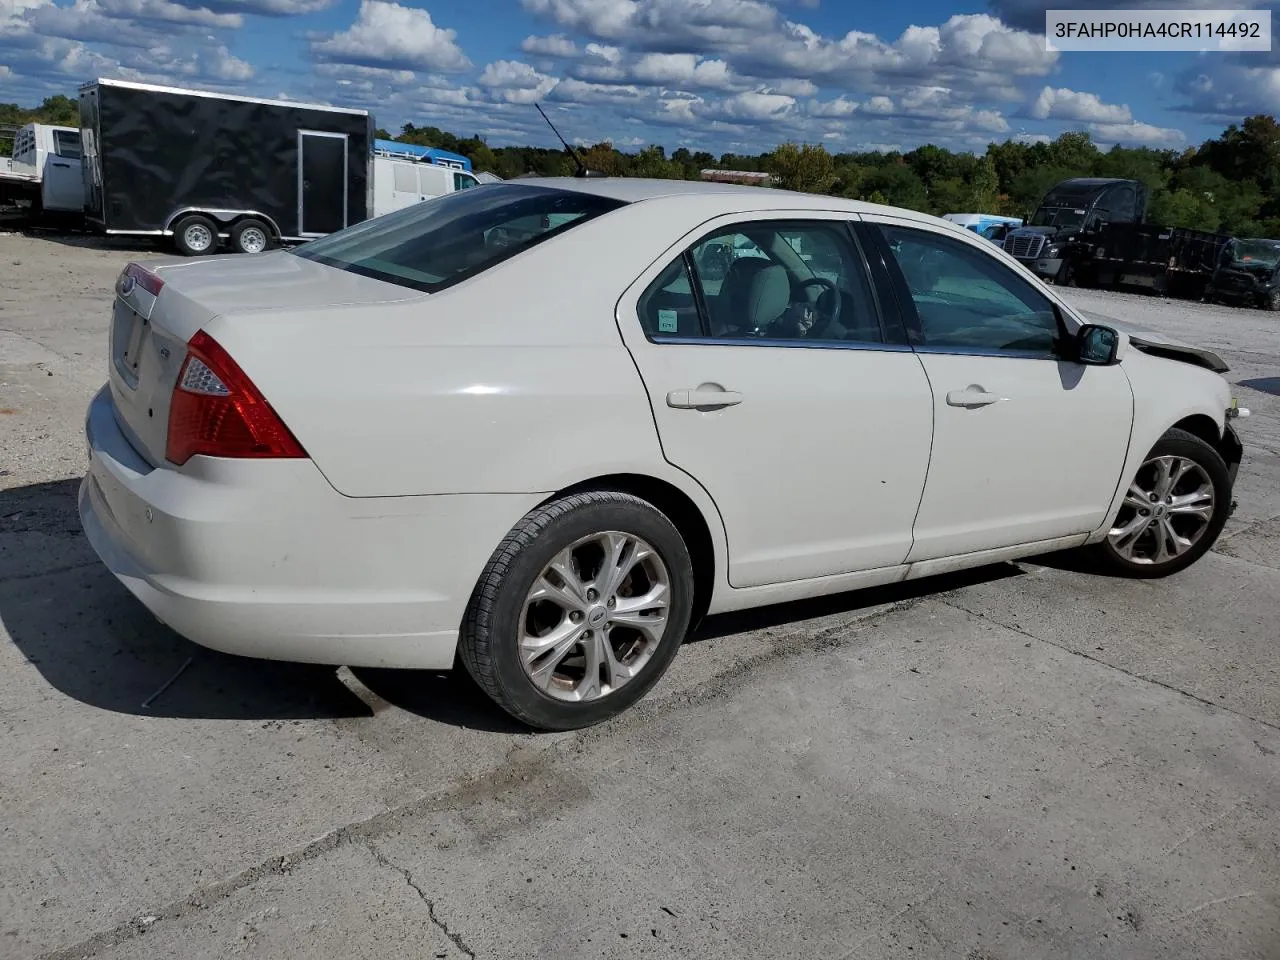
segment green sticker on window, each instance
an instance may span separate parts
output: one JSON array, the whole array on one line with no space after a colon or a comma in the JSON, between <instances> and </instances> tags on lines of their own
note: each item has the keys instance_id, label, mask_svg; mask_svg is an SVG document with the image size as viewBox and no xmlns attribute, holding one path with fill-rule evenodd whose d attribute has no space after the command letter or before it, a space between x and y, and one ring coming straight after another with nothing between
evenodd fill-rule
<instances>
[{"instance_id":1,"label":"green sticker on window","mask_svg":"<svg viewBox=\"0 0 1280 960\"><path fill-rule=\"evenodd\" d=\"M674 333L678 331L678 314L676 310L666 309L658 309L658 331L664 333Z\"/></svg>"}]
</instances>

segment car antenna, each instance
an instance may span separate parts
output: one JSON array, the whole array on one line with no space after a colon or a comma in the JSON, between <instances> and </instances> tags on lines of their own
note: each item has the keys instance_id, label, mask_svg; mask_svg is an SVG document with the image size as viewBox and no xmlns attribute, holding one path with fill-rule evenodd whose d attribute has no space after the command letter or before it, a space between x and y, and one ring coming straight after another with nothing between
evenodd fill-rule
<instances>
[{"instance_id":1,"label":"car antenna","mask_svg":"<svg viewBox=\"0 0 1280 960\"><path fill-rule=\"evenodd\" d=\"M606 174L588 169L580 154L566 141L543 110L539 103L534 103L535 107L563 145L566 151L571 155L577 167L576 176L580 178L603 178Z\"/></svg>"}]
</instances>

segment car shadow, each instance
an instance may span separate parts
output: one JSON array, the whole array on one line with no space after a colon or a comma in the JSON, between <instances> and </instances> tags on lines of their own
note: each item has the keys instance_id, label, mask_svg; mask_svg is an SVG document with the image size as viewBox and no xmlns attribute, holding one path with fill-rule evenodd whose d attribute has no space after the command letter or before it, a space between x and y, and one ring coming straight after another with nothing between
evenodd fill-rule
<instances>
[{"instance_id":1,"label":"car shadow","mask_svg":"<svg viewBox=\"0 0 1280 960\"><path fill-rule=\"evenodd\" d=\"M802 621L853 613L880 606L895 604L1023 575L1023 571L1013 564L1004 563L831 595L706 617L686 642L697 643L736 634L777 627Z\"/></svg>"},{"instance_id":2,"label":"car shadow","mask_svg":"<svg viewBox=\"0 0 1280 960\"><path fill-rule=\"evenodd\" d=\"M1280 377L1264 377L1249 379L1239 381L1239 385L1261 392L1277 396L1280 396Z\"/></svg>"},{"instance_id":3,"label":"car shadow","mask_svg":"<svg viewBox=\"0 0 1280 960\"><path fill-rule=\"evenodd\" d=\"M490 701L461 667L451 672L357 668L350 671L367 694L344 682L336 667L241 658L198 647L159 623L99 562L83 536L75 507L79 481L71 479L0 490L0 625L27 664L54 690L92 707L130 715L185 719L230 719L275 721L372 717L387 704L441 724L492 732L528 732ZM1023 571L1010 563L707 618L685 642L697 643L816 618L841 615L1018 576Z\"/></svg>"},{"instance_id":4,"label":"car shadow","mask_svg":"<svg viewBox=\"0 0 1280 960\"><path fill-rule=\"evenodd\" d=\"M368 690L387 703L407 712L438 723L489 733L528 734L530 729L517 721L495 704L481 689L459 662L452 671L403 670L375 668L351 668L351 672Z\"/></svg>"}]
</instances>

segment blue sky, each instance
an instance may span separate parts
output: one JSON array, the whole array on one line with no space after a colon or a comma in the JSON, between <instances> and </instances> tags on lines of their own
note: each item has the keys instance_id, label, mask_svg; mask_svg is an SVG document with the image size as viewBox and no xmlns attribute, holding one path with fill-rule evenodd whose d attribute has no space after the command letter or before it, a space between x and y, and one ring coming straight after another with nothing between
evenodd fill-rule
<instances>
[{"instance_id":1,"label":"blue sky","mask_svg":"<svg viewBox=\"0 0 1280 960\"><path fill-rule=\"evenodd\" d=\"M628 150L652 143L713 151L757 152L787 139L825 143L831 150L908 149L925 142L981 151L990 140L1050 138L1067 129L1087 129L1098 143L1176 147L1195 145L1251 112L1280 113L1280 45L1271 53L1049 53L1043 38L1044 8L1068 5L1040 0L917 0L912 4L839 0L251 0L0 0L0 101L36 102L48 93L69 93L88 78L112 77L365 107L393 132L406 120L505 143L555 144L531 103L543 102L567 138L581 142L609 139ZM1221 8L1221 0L1086 0L1069 6ZM1230 6L1272 7L1276 4L1235 0Z\"/></svg>"}]
</instances>

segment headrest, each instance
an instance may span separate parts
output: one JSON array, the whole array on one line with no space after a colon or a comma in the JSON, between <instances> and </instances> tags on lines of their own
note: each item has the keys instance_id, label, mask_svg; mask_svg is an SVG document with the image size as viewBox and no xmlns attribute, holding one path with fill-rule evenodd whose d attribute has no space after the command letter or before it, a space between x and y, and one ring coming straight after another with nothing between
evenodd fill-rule
<instances>
[{"instance_id":1,"label":"headrest","mask_svg":"<svg viewBox=\"0 0 1280 960\"><path fill-rule=\"evenodd\" d=\"M723 284L729 291L735 320L753 328L768 326L782 316L790 303L791 289L788 274L782 266L759 257L746 257L735 260Z\"/></svg>"}]
</instances>

